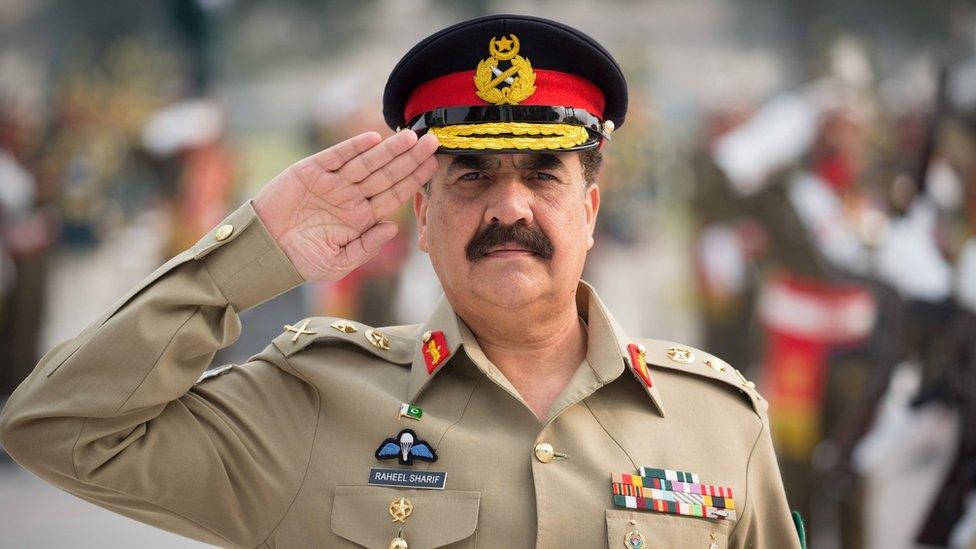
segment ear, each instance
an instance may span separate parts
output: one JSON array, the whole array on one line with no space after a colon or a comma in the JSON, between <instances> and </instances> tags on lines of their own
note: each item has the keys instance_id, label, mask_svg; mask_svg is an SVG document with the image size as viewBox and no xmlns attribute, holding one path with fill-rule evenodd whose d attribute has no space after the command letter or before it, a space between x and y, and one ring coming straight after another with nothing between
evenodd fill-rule
<instances>
[{"instance_id":1,"label":"ear","mask_svg":"<svg viewBox=\"0 0 976 549\"><path fill-rule=\"evenodd\" d=\"M588 230L588 235L587 250L591 249L594 244L594 236L595 224L600 204L600 193L598 185L594 183L585 191L584 204L585 213Z\"/></svg>"},{"instance_id":2,"label":"ear","mask_svg":"<svg viewBox=\"0 0 976 549\"><path fill-rule=\"evenodd\" d=\"M416 219L418 236L417 246L423 252L427 253L427 211L429 203L429 198L422 189L415 194L413 207Z\"/></svg>"}]
</instances>

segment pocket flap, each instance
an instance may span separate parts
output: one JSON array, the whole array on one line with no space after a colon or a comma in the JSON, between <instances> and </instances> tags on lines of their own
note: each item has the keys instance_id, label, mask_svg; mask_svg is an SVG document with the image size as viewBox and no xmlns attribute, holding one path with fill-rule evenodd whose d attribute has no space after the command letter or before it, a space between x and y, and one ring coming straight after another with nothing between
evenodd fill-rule
<instances>
[{"instance_id":1,"label":"pocket flap","mask_svg":"<svg viewBox=\"0 0 976 549\"><path fill-rule=\"evenodd\" d=\"M715 520L653 512L614 510L606 510L608 544L610 548L629 547L644 547L658 549L679 549L691 547L704 549L715 546L723 548L727 546L728 535L734 522L725 520ZM625 545L625 539L631 538L634 532L638 533L632 545ZM643 540L643 545L638 540Z\"/></svg>"},{"instance_id":2,"label":"pocket flap","mask_svg":"<svg viewBox=\"0 0 976 549\"><path fill-rule=\"evenodd\" d=\"M400 528L411 549L423 549L443 546L465 539L474 533L477 526L481 492L441 490L408 490L371 486L337 486L333 504L331 528L335 534L365 547L386 549ZM407 499L412 505L412 510L404 522L394 522L389 511L392 502L401 497Z\"/></svg>"}]
</instances>

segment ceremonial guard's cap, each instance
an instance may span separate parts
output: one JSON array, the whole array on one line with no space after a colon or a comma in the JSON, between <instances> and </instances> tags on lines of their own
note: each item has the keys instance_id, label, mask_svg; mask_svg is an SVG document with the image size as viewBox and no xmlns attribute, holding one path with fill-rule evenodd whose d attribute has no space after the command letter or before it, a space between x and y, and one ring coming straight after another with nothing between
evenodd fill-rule
<instances>
[{"instance_id":1,"label":"ceremonial guard's cap","mask_svg":"<svg viewBox=\"0 0 976 549\"><path fill-rule=\"evenodd\" d=\"M429 131L438 137L442 151L452 153L554 151L571 151L596 147L624 122L627 105L627 87L622 71L611 55L591 37L563 24L540 18L515 15L493 15L456 24L426 38L409 51L393 69L384 91L384 118L392 129L409 128L421 134Z\"/></svg>"}]
</instances>

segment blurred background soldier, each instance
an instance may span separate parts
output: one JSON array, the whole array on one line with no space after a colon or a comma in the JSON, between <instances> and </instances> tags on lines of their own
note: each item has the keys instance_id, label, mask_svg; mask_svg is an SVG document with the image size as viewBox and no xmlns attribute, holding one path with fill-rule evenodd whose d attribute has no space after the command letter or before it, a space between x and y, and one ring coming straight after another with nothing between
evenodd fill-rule
<instances>
[{"instance_id":1,"label":"blurred background soldier","mask_svg":"<svg viewBox=\"0 0 976 549\"><path fill-rule=\"evenodd\" d=\"M709 150L717 170L698 170L710 196L726 196L738 220L729 242L737 245L738 292L730 292L739 314L730 327L750 320L751 285L757 285L755 321L761 328L760 386L776 415L771 424L791 505L811 519L815 530L825 508L815 502L816 476L813 463L816 448L834 427L837 416L858 398L868 373L867 345L876 316L875 298L864 277L868 274L871 250L885 221L873 176L871 137L874 108L869 89L872 77L867 59L857 42L841 39L830 49L831 74L792 93L776 97L743 122L716 138ZM858 537L857 512L844 512L844 528L852 539ZM720 234L711 226L699 243L706 248ZM735 246L712 244L712 248L728 255Z\"/></svg>"},{"instance_id":2,"label":"blurred background soldier","mask_svg":"<svg viewBox=\"0 0 976 549\"><path fill-rule=\"evenodd\" d=\"M910 204L903 224L915 223L915 239L904 233L897 241L891 240L890 248L902 247L900 257L924 258L924 262L907 272L920 271L928 276L894 276L896 259L889 258L884 272L897 286L906 303L905 340L909 343L907 361L894 374L913 381L905 409L909 412L901 431L899 449L907 456L893 473L902 478L916 474L918 506L914 516L905 518L904 534L927 546L973 547L976 542L976 508L973 497L976 480L976 342L972 337L976 330L976 243L976 163L976 60L971 37L964 46L953 52L942 71L937 102L931 117L918 188ZM858 451L870 456L871 444L890 447L897 434L882 435L883 418ZM897 421L890 418L887 426L890 432ZM908 249L912 241L926 245Z\"/></svg>"},{"instance_id":3,"label":"blurred background soldier","mask_svg":"<svg viewBox=\"0 0 976 549\"><path fill-rule=\"evenodd\" d=\"M724 358L758 382L769 400L790 499L809 518L812 547L908 547L917 541L964 546L976 530L976 511L969 502L972 474L972 350L974 215L976 72L966 57L972 48L976 11L969 1L921 2L818 0L796 3L737 0L571 1L561 10L568 23L587 29L618 54L630 81L632 120L607 150L597 240L583 277L594 283L625 329L692 343ZM86 2L0 0L0 359L0 402L44 352L88 323L216 215L256 190L290 162L356 133L385 127L376 107L392 54L410 46L403 22L431 31L467 17L504 11L543 15L553 10L549 2L478 0L472 2L175 0L147 4L113 0ZM441 289L407 229L373 263L336 284L310 285L243 314L243 336L215 361L243 362L295 318L308 315L351 316L375 324L412 323L426 318ZM12 465L0 464L0 546L110 545L172 548L186 544L125 522L105 523L105 516L48 490ZM183 143L162 151L146 138L149 127L185 105L208 104L215 124L180 121ZM935 108L938 68L950 65L942 108Z\"/></svg>"},{"instance_id":4,"label":"blurred background soldier","mask_svg":"<svg viewBox=\"0 0 976 549\"><path fill-rule=\"evenodd\" d=\"M976 340L972 337L976 332L976 55L971 51L968 59L954 67L947 91L951 116L945 123L941 134L945 161L957 177L962 191L952 211L953 223L950 240L956 269L954 298L958 306L951 330L952 345L947 352L953 359L944 375L944 382L939 384L946 403L957 412L960 429L951 464L943 478L934 501L928 506L927 515L916 540L921 543L976 547Z\"/></svg>"},{"instance_id":5,"label":"blurred background soldier","mask_svg":"<svg viewBox=\"0 0 976 549\"><path fill-rule=\"evenodd\" d=\"M752 211L753 198L736 193L725 175L713 162L711 150L719 139L747 119L749 114L743 105L709 112L706 116L698 138L701 146L696 150L692 164L695 182L691 197L691 204L697 224L695 228L693 261L700 295L698 300L702 323L704 346L733 364L750 365L758 350L758 335L755 331L755 296L759 277L757 260L767 247L768 232Z\"/></svg>"},{"instance_id":6,"label":"blurred background soldier","mask_svg":"<svg viewBox=\"0 0 976 549\"><path fill-rule=\"evenodd\" d=\"M33 73L21 58L10 56L0 59L0 118L0 350L0 405L30 371L38 358L39 330L46 296L45 287L49 248L56 238L54 218L50 210L51 193L41 188L36 176L38 157L34 152L39 138L39 120L35 111L36 91L27 84Z\"/></svg>"}]
</instances>

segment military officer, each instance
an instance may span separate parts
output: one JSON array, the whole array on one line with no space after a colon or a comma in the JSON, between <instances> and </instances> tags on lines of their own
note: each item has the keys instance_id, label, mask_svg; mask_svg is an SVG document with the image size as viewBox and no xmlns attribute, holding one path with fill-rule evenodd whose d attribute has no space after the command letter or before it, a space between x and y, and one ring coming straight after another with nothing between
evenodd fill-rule
<instances>
[{"instance_id":1,"label":"military officer","mask_svg":"<svg viewBox=\"0 0 976 549\"><path fill-rule=\"evenodd\" d=\"M531 17L500 15L467 21L438 32L414 47L392 71L384 96L385 118L398 132L383 141L375 132L359 135L294 164L188 250L166 263L81 334L50 351L10 400L0 420L2 443L19 463L70 493L127 516L206 542L232 547L694 547L798 547L799 538L788 510L770 437L765 402L739 372L714 355L685 346L626 335L589 285L579 280L601 200L595 180L601 146L624 121L627 99L625 79L611 55L590 37L563 24ZM344 318L299 319L250 361L205 372L215 352L239 337L239 313L307 280L336 280L374 256L398 229L384 218L412 197L421 248L429 254L445 295L424 325L373 328Z\"/></svg>"}]
</instances>

